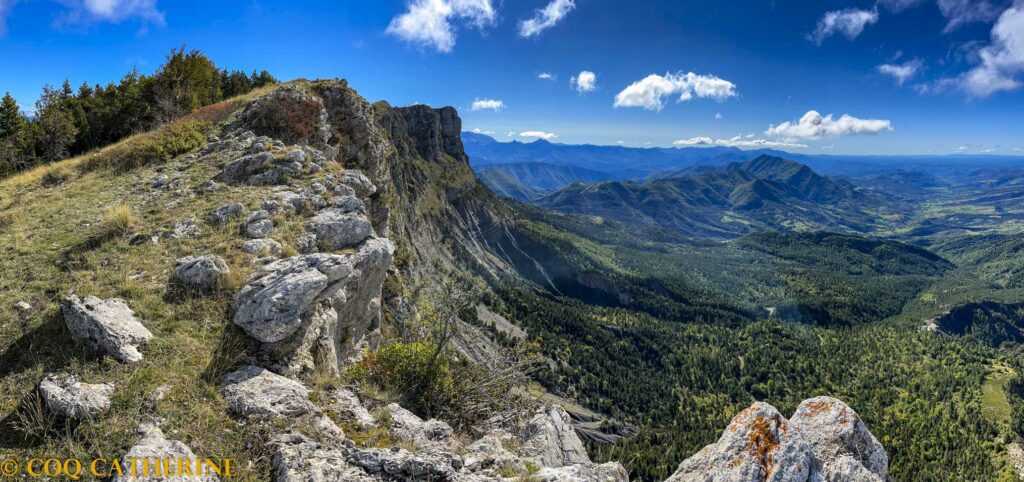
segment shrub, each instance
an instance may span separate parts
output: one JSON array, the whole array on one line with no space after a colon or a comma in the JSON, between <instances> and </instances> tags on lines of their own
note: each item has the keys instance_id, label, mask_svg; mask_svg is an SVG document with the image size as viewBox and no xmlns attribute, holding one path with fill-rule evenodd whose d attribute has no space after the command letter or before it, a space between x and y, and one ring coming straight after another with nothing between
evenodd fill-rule
<instances>
[{"instance_id":1,"label":"shrub","mask_svg":"<svg viewBox=\"0 0 1024 482\"><path fill-rule=\"evenodd\" d=\"M62 184L70 179L70 174L64 170L59 168L48 168L43 174L40 179L41 184L44 186L54 186Z\"/></svg>"},{"instance_id":2,"label":"shrub","mask_svg":"<svg viewBox=\"0 0 1024 482\"><path fill-rule=\"evenodd\" d=\"M132 138L122 143L100 152L87 160L83 168L87 170L106 168L121 172L151 164L165 162L176 156L202 146L206 141L206 133L212 129L212 123L198 120L183 120L169 124L158 130Z\"/></svg>"},{"instance_id":3,"label":"shrub","mask_svg":"<svg viewBox=\"0 0 1024 482\"><path fill-rule=\"evenodd\" d=\"M123 235L127 233L135 223L134 215L130 206L126 204L120 204L107 209L104 215L103 221L104 233L112 235Z\"/></svg>"},{"instance_id":4,"label":"shrub","mask_svg":"<svg viewBox=\"0 0 1024 482\"><path fill-rule=\"evenodd\" d=\"M322 105L312 98L306 99L281 93L272 96L260 105L261 109L250 122L251 129L258 135L264 135L281 140L287 144L302 144L312 142L317 131L316 121Z\"/></svg>"},{"instance_id":5,"label":"shrub","mask_svg":"<svg viewBox=\"0 0 1024 482\"><path fill-rule=\"evenodd\" d=\"M514 389L525 385L534 360L523 347L492 354L493 359L477 364L438 353L435 347L422 343L395 343L369 355L349 373L355 379L371 383L382 389L396 394L401 405L423 417L443 419L460 431L474 431L483 423L489 420L509 419L520 416L528 405L526 400L512 394Z\"/></svg>"}]
</instances>

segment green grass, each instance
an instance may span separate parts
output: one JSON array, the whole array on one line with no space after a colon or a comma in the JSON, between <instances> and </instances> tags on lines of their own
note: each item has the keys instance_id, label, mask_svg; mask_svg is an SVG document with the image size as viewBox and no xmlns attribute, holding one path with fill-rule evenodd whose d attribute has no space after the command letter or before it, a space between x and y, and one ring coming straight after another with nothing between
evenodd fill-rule
<instances>
[{"instance_id":1,"label":"green grass","mask_svg":"<svg viewBox=\"0 0 1024 482\"><path fill-rule=\"evenodd\" d=\"M4 262L0 264L0 454L21 458L42 457L114 458L122 456L137 440L138 423L158 416L168 437L182 441L203 457L232 457L239 460L240 480L267 480L270 458L265 452L261 427L241 425L230 417L216 387L218 376L244 360L237 330L230 323L231 290L200 298L171 299L167 295L167 280L177 258L197 254L217 254L228 262L237 285L251 270L251 256L241 253L237 222L218 228L203 223L197 238L131 245L128 240L133 233L153 234L191 216L201 221L212 208L238 201L252 209L270 195L270 188L242 186L196 195L191 189L219 173L218 163L160 161L129 169L76 169L83 161L79 158L0 182L0 246L4 246ZM59 306L61 299L69 293L124 298L155 338L141 348L145 359L133 365L119 364L73 342L64 325ZM90 424L49 426L31 415L35 388L46 372L67 371L90 383L111 382L117 384L111 410ZM277 217L274 238L289 248L303 231L301 217ZM171 178L180 178L181 191L149 188L159 166ZM43 187L53 169L77 170L56 189ZM35 307L29 316L23 317L12 308L21 300ZM166 387L165 396L157 402L153 395L158 387ZM11 424L38 430L14 431Z\"/></svg>"},{"instance_id":2,"label":"green grass","mask_svg":"<svg viewBox=\"0 0 1024 482\"><path fill-rule=\"evenodd\" d=\"M1011 380L1016 377L1016 373L1012 368L999 364L995 364L991 367L991 371L986 377L981 389L981 402L983 415L990 421L1002 427L1006 427L1011 422L1012 409L1007 396L1006 387Z\"/></svg>"}]
</instances>

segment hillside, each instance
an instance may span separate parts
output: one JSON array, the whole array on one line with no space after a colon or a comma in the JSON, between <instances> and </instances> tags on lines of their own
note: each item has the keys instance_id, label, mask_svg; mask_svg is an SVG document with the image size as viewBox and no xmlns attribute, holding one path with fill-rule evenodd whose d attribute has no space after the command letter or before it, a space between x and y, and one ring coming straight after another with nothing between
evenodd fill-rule
<instances>
[{"instance_id":1,"label":"hillside","mask_svg":"<svg viewBox=\"0 0 1024 482\"><path fill-rule=\"evenodd\" d=\"M176 455L239 459L239 480L657 480L742 466L765 474L799 459L831 471L834 453L869 453L833 439L835 424L814 414L859 419L882 446L890 461L883 472L877 451L857 464L895 480L935 480L953 473L968 481L1013 475L998 437L1017 436L983 416L982 389L994 359L1021 371L1011 349L919 329L957 298L977 295L954 287L976 278L923 248L843 233L758 233L731 243L682 237L691 220L645 226L528 206L494 194L472 173L455 109L368 103L342 80L292 82L205 108L168 126L95 152L0 181L0 241L10 261L0 264L0 448L20 459L43 453L92 459L177 447ZM741 185L747 217L765 225L813 206L820 216L859 215L845 207L862 193L782 159L764 159L656 183L602 182L615 198L667 203L683 198L719 239L757 230L726 230L712 220ZM810 423L819 435L807 440L763 430L766 419L778 426ZM728 451L740 432L768 437L737 454ZM63 403L84 390L109 403ZM708 464L707 454L742 457L739 465ZM586 441L576 435L571 414L585 414ZM813 308L782 317L785 303ZM125 336L97 336L99 325ZM659 220L642 202L635 212Z\"/></svg>"},{"instance_id":2,"label":"hillside","mask_svg":"<svg viewBox=\"0 0 1024 482\"><path fill-rule=\"evenodd\" d=\"M731 238L760 229L823 229L866 233L878 228L885 221L874 210L900 212L901 206L887 204L882 198L862 193L850 184L819 175L805 165L777 157L761 156L742 163L730 163L720 168L695 171L684 176L658 179L642 183L617 181L589 184L574 184L536 200L537 205L561 211L598 216L640 226L657 226L695 237Z\"/></svg>"},{"instance_id":3,"label":"hillside","mask_svg":"<svg viewBox=\"0 0 1024 482\"><path fill-rule=\"evenodd\" d=\"M612 179L611 175L598 171L572 166L557 165L545 163L530 162L525 163L493 164L477 170L477 175L491 190L500 195L523 201L533 199L548 191L554 190L575 182L595 182Z\"/></svg>"}]
</instances>

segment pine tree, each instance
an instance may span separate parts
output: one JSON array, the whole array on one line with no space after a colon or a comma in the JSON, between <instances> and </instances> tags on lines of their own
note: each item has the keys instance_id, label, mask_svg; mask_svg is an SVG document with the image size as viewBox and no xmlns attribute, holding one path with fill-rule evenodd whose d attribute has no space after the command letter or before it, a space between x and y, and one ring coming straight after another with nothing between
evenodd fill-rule
<instances>
[{"instance_id":1,"label":"pine tree","mask_svg":"<svg viewBox=\"0 0 1024 482\"><path fill-rule=\"evenodd\" d=\"M26 120L24 116L20 113L18 104L8 91L0 101L0 139L6 139L14 136L24 127Z\"/></svg>"}]
</instances>

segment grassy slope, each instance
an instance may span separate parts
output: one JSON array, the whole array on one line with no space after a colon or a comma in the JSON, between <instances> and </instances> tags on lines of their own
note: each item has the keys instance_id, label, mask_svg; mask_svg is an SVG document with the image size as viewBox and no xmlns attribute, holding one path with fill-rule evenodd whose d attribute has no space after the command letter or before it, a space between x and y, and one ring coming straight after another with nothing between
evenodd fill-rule
<instances>
[{"instance_id":1,"label":"grassy slope","mask_svg":"<svg viewBox=\"0 0 1024 482\"><path fill-rule=\"evenodd\" d=\"M195 196L190 190L220 171L215 165L175 162L159 167L146 167L119 174L105 169L79 173L82 157L62 162L58 167L73 175L66 183L46 188L40 184L47 167L0 182L0 214L9 224L0 230L0 246L4 246L4 259L0 266L0 418L5 423L38 428L45 426L34 415L34 389L45 373L64 369L88 382L115 382L117 386L111 410L94 423L58 427L46 435L0 428L0 454L13 450L13 457L41 456L94 458L121 456L135 441L138 422L152 416L162 417L168 437L181 440L203 457L234 457L242 461L242 479L262 480L269 461L259 452L261 444L248 443L258 429L240 427L230 417L215 388L220 374L237 362L244 349L229 323L230 293L176 301L165 298L166 282L177 257L205 253L221 255L231 267L234 289L251 269L251 256L241 252L238 221L216 229L201 221L212 208L239 201L251 208L268 196L269 187L227 187L217 192ZM155 337L142 350L145 360L133 365L122 365L75 344L63 324L58 302L69 293L124 298ZM136 221L133 232L150 233L168 228L172 222L194 217L200 222L201 236L177 241L162 239L159 244L130 245L125 235L104 239L102 219L109 206L130 205ZM289 246L302 231L302 219L275 218L274 238ZM160 170L173 179L180 176L185 195L149 187ZM33 304L31 315L22 318L13 307L21 300ZM164 399L155 402L152 395L158 386L167 386Z\"/></svg>"}]
</instances>

